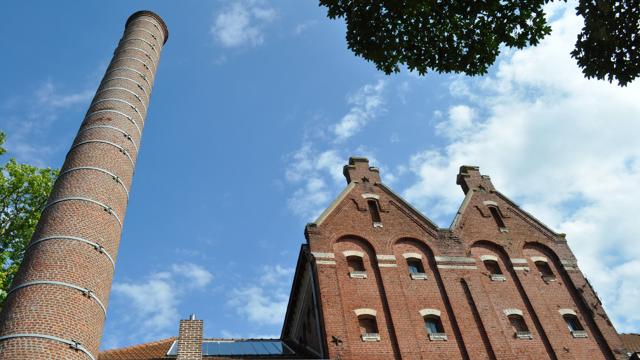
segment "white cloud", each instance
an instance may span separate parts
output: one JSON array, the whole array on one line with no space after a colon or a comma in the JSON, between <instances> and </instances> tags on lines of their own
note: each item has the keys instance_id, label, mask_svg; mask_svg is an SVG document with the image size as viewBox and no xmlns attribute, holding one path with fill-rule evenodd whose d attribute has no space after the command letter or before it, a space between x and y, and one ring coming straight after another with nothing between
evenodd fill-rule
<instances>
[{"instance_id":1,"label":"white cloud","mask_svg":"<svg viewBox=\"0 0 640 360\"><path fill-rule=\"evenodd\" d=\"M295 26L294 30L294 34L296 35L300 35L318 24L318 20L310 20L301 23Z\"/></svg>"},{"instance_id":2,"label":"white cloud","mask_svg":"<svg viewBox=\"0 0 640 360\"><path fill-rule=\"evenodd\" d=\"M384 99L382 95L385 85L385 80L380 80L374 84L368 84L359 89L356 93L349 96L347 102L352 106L347 114L343 116L341 120L331 128L336 137L336 141L341 142L351 137L361 130L367 123L381 113L385 111L384 106Z\"/></svg>"},{"instance_id":3,"label":"white cloud","mask_svg":"<svg viewBox=\"0 0 640 360\"><path fill-rule=\"evenodd\" d=\"M91 99L95 92L89 90L77 92L79 93L63 94L59 93L52 81L50 80L37 89L35 93L37 101L40 106L45 106L51 108L67 108L79 104L86 104Z\"/></svg>"},{"instance_id":4,"label":"white cloud","mask_svg":"<svg viewBox=\"0 0 640 360\"><path fill-rule=\"evenodd\" d=\"M274 21L277 16L277 12L263 1L251 0L231 2L220 13L215 16L214 22L210 30L215 39L224 47L258 46L264 43L264 29L266 25Z\"/></svg>"},{"instance_id":5,"label":"white cloud","mask_svg":"<svg viewBox=\"0 0 640 360\"><path fill-rule=\"evenodd\" d=\"M139 341L155 340L175 333L180 316L178 308L181 302L188 293L205 289L213 279L213 275L203 267L192 263L171 264L168 271L156 272L148 275L141 281L115 282L112 289L114 301L123 303L116 307L122 318L129 326L124 327L130 331L125 335L120 333L109 333L109 342L114 348L124 339ZM114 340L117 336L120 340Z\"/></svg>"},{"instance_id":6,"label":"white cloud","mask_svg":"<svg viewBox=\"0 0 640 360\"><path fill-rule=\"evenodd\" d=\"M203 268L198 265L191 263L185 263L181 264L173 264L171 268L174 274L187 278L188 282L187 283L190 287L197 288L195 289L203 288L207 285L213 280L213 276L210 272Z\"/></svg>"},{"instance_id":7,"label":"white cloud","mask_svg":"<svg viewBox=\"0 0 640 360\"><path fill-rule=\"evenodd\" d=\"M42 167L47 166L47 157L56 150L52 146L49 141L43 141L51 126L63 113L77 110L87 106L94 93L93 91L62 92L53 81L47 80L32 93L26 96L17 96L3 104L0 114L0 121L3 125L3 129L7 134L7 140L6 147L10 156L15 157L19 161Z\"/></svg>"},{"instance_id":8,"label":"white cloud","mask_svg":"<svg viewBox=\"0 0 640 360\"><path fill-rule=\"evenodd\" d=\"M342 168L344 164L344 159L338 154L337 150L332 149L317 153L309 141L296 152L290 156L289 166L286 170L285 176L288 181L299 186L293 193L288 200L288 207L296 214L307 219L312 219L316 218L330 201L337 183L343 181Z\"/></svg>"},{"instance_id":9,"label":"white cloud","mask_svg":"<svg viewBox=\"0 0 640 360\"><path fill-rule=\"evenodd\" d=\"M288 165L285 172L286 180L297 187L292 193L288 200L288 207L294 213L305 219L310 221L318 217L334 198L341 188L344 181L343 168L349 156L363 156L369 158L370 162L378 165L372 152L365 147L348 148L342 142L363 129L369 121L385 111L383 93L386 83L382 79L374 83L364 85L353 94L347 96L347 102L351 107L348 112L336 123L328 125L326 129L321 129L318 133L324 134L328 132L336 136L333 142L328 143L305 138L301 147L287 157ZM388 174L387 179L393 180L392 174Z\"/></svg>"},{"instance_id":10,"label":"white cloud","mask_svg":"<svg viewBox=\"0 0 640 360\"><path fill-rule=\"evenodd\" d=\"M284 319L288 302L289 291L294 268L285 268L279 265L275 266L265 266L262 270L262 275L256 283L233 289L229 298L228 305L234 308L237 314L258 325L280 325Z\"/></svg>"},{"instance_id":11,"label":"white cloud","mask_svg":"<svg viewBox=\"0 0 640 360\"><path fill-rule=\"evenodd\" d=\"M448 119L436 125L436 132L439 134L444 135L450 138L459 138L468 136L470 132L474 131L478 128L474 122L476 116L475 111L467 105L457 105L451 107L448 112Z\"/></svg>"},{"instance_id":12,"label":"white cloud","mask_svg":"<svg viewBox=\"0 0 640 360\"><path fill-rule=\"evenodd\" d=\"M437 131L448 141L445 147L425 150L414 155L409 162L409 168L419 179L403 192L406 197L442 223L456 211L462 199L462 191L454 184L458 168L462 164L480 165L482 173L490 175L497 188L556 230L568 233L569 242L584 271L599 292L619 331L639 331L640 318L633 309L639 308L640 271L640 231L636 225L640 192L640 152L636 136L640 133L640 82L621 88L605 82L585 79L569 54L575 42L576 35L582 25L582 20L574 15L571 5L554 6L553 34L536 47L511 52L500 58L495 75L481 79L457 78L449 88L452 96L458 97L459 103L448 109L448 117L437 124Z\"/></svg>"}]
</instances>

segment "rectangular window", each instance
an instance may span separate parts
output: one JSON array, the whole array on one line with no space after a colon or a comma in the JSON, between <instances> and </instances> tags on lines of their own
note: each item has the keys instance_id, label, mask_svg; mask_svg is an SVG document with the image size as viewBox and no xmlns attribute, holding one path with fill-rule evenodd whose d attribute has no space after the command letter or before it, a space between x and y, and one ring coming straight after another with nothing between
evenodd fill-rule
<instances>
[{"instance_id":1,"label":"rectangular window","mask_svg":"<svg viewBox=\"0 0 640 360\"><path fill-rule=\"evenodd\" d=\"M367 202L369 210L373 223L381 223L381 218L380 216L378 204L376 200L371 199L367 201Z\"/></svg>"}]
</instances>

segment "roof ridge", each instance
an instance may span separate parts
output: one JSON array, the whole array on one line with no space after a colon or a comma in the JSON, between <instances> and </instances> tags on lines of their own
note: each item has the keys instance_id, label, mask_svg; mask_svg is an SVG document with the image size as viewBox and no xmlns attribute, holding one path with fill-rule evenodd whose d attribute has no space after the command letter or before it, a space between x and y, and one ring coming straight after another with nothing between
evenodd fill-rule
<instances>
[{"instance_id":1,"label":"roof ridge","mask_svg":"<svg viewBox=\"0 0 640 360\"><path fill-rule=\"evenodd\" d=\"M177 337L173 336L175 337L171 337L158 340L151 342L144 343L140 344L131 345L126 347L111 349L106 350L98 352L101 354L111 353L119 351L125 351L143 347L147 346L160 344L164 342L173 341L177 340Z\"/></svg>"}]
</instances>

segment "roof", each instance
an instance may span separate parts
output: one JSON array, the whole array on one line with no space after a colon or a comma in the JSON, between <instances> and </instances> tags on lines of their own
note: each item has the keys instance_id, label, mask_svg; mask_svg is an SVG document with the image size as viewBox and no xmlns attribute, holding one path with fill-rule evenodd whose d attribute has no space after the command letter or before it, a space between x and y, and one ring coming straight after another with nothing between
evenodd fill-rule
<instances>
[{"instance_id":1,"label":"roof","mask_svg":"<svg viewBox=\"0 0 640 360\"><path fill-rule=\"evenodd\" d=\"M296 354L295 350L290 348L279 339L229 339L207 338L202 341L207 346L203 346L203 356L208 359L299 359L302 355ZM123 348L103 351L98 355L98 360L147 360L176 359L175 348L171 355L167 355L172 346L177 339L176 336L162 340ZM249 351L245 351L247 346L252 349ZM228 345L222 349L221 345Z\"/></svg>"},{"instance_id":2,"label":"roof","mask_svg":"<svg viewBox=\"0 0 640 360\"><path fill-rule=\"evenodd\" d=\"M98 360L150 360L165 359L165 356L173 342L177 339L175 337L164 339L153 342L117 349L103 351L98 356Z\"/></svg>"},{"instance_id":3,"label":"roof","mask_svg":"<svg viewBox=\"0 0 640 360\"><path fill-rule=\"evenodd\" d=\"M640 334L631 333L629 334L620 334L620 337L622 341L624 346L628 351L633 353L636 352L640 352Z\"/></svg>"}]
</instances>

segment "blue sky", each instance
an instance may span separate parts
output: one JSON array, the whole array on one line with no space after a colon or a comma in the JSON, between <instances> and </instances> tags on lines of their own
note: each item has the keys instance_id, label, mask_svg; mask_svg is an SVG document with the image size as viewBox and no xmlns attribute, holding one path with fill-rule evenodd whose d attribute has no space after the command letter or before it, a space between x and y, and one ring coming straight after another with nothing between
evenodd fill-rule
<instances>
[{"instance_id":1,"label":"blue sky","mask_svg":"<svg viewBox=\"0 0 640 360\"><path fill-rule=\"evenodd\" d=\"M130 14L139 9L152 9L165 19L171 34L162 54L126 218L102 348L118 347L176 335L178 320L192 313L205 320L206 336L245 337L278 336L304 227L337 195L345 183L340 171L350 155L366 156L381 169L384 181L444 228L448 226L463 196L454 182L460 164L479 165L500 190L557 231L568 233L569 242L620 331L640 331L640 245L640 231L636 225L640 206L640 146L636 143L640 128L640 85L636 82L623 89L602 81L584 80L569 54L581 24L573 10L574 3L549 5L554 32L537 48L504 52L486 77L430 74L422 78L406 71L387 77L346 48L343 21L327 20L324 9L313 1L240 0L236 1L139 1L89 2L5 1L0 6L0 48L4 49L0 62L0 128L7 133L8 154L21 161L43 166L60 167Z\"/></svg>"}]
</instances>

